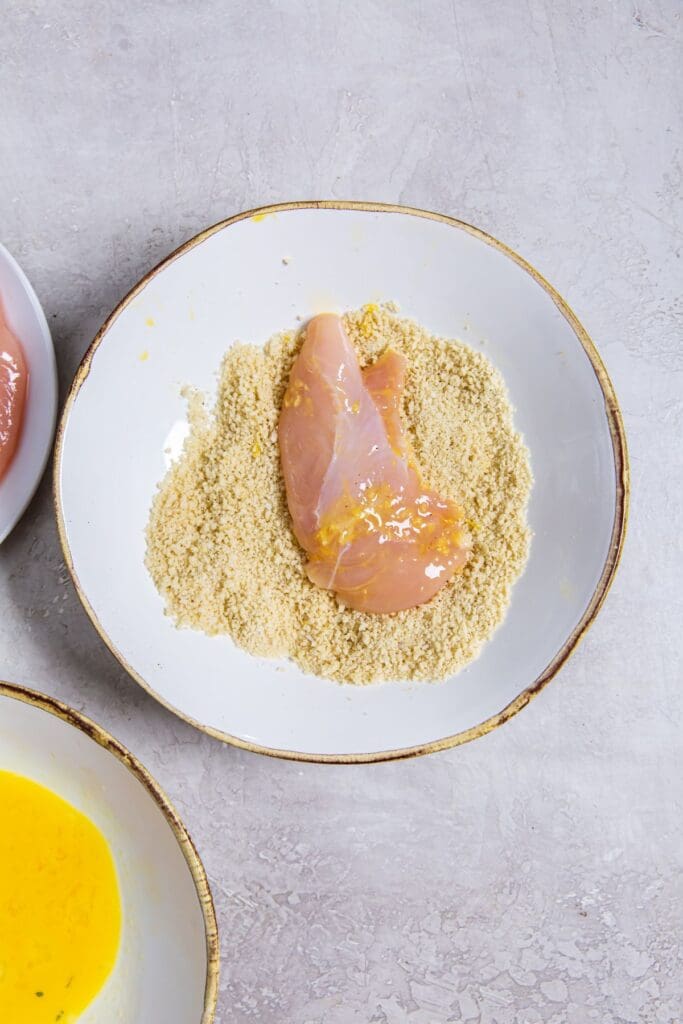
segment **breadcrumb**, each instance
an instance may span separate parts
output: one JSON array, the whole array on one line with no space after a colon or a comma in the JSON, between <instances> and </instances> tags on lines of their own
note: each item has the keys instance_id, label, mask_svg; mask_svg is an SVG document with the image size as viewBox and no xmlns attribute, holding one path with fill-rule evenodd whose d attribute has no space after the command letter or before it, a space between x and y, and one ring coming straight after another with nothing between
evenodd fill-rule
<instances>
[{"instance_id":1,"label":"breadcrumb","mask_svg":"<svg viewBox=\"0 0 683 1024\"><path fill-rule=\"evenodd\" d=\"M527 448L513 426L512 411L503 379L487 358L461 342L435 337L412 321L399 316L394 305L371 305L345 315L343 323L363 365L373 361L389 346L405 354L408 366L403 412L417 459L428 485L464 506L475 542L467 568L424 606L390 615L373 615L345 608L332 592L315 587L304 574L306 556L292 533L280 465L277 426L282 399L302 336L287 332L273 336L264 347L236 343L223 358L215 410L210 416L198 396L191 397L189 413L191 431L180 458L169 470L153 500L147 532L147 567L176 625L229 636L253 655L291 658L306 672L348 683L364 684L385 679L437 680L451 675L473 660L506 614L513 584L524 568L531 539L525 513L532 482Z\"/></svg>"}]
</instances>

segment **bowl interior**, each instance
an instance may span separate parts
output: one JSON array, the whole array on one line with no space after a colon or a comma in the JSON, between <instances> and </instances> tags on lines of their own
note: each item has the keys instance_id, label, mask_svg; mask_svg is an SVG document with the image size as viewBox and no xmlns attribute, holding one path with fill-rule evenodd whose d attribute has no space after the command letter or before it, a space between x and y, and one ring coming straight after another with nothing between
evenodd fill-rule
<instances>
[{"instance_id":1,"label":"bowl interior","mask_svg":"<svg viewBox=\"0 0 683 1024\"><path fill-rule=\"evenodd\" d=\"M608 409L596 368L572 326L545 287L501 247L463 225L400 211L297 207L238 220L200 238L146 280L110 322L77 379L65 415L57 465L58 508L63 543L83 598L104 637L135 676L182 716L250 746L306 755L369 757L384 751L428 746L454 734L475 730L519 697L565 650L588 613L606 567L616 560L612 539L621 515L612 414ZM236 339L262 343L276 330L295 328L315 311L352 308L376 300L390 300L433 332L461 339L485 352L504 374L516 411L516 422L530 449L535 482L529 514L534 536L529 564L515 589L508 617L476 662L442 685L392 683L357 688L304 676L295 666L254 659L228 640L173 628L144 566L144 531L153 492L165 469L164 450L185 419L184 383L213 392L222 354Z\"/></svg>"},{"instance_id":2,"label":"bowl interior","mask_svg":"<svg viewBox=\"0 0 683 1024\"><path fill-rule=\"evenodd\" d=\"M11 255L0 244L0 293L8 323L22 343L29 367L29 388L22 432L15 456L0 483L0 543L9 534L27 506L42 476L52 443L55 425L57 402L57 378L55 357L50 332L40 304L26 276Z\"/></svg>"},{"instance_id":3,"label":"bowl interior","mask_svg":"<svg viewBox=\"0 0 683 1024\"><path fill-rule=\"evenodd\" d=\"M82 1015L83 1024L118 1024L122 1021L144 1021L150 1024L200 1024L203 1019L207 973L207 953L204 919L197 890L185 856L164 814L144 785L119 759L78 728L47 710L0 692L0 769L12 771L41 783L82 811L99 827L109 843L116 864L123 903L122 941L116 965L100 994Z\"/></svg>"}]
</instances>

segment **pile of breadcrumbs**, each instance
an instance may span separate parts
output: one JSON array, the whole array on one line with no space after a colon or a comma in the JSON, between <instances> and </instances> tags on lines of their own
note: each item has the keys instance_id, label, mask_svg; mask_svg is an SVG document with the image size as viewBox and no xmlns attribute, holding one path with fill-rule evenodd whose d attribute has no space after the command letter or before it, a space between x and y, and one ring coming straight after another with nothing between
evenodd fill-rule
<instances>
[{"instance_id":1,"label":"pile of breadcrumbs","mask_svg":"<svg viewBox=\"0 0 683 1024\"><path fill-rule=\"evenodd\" d=\"M463 574L452 579L429 604L385 616L345 609L333 594L310 583L303 569L307 558L292 532L280 467L277 425L282 399L301 338L289 332L276 335L263 347L236 343L223 358L216 407L210 415L197 394L190 402L191 431L180 459L170 468L154 499L147 531L147 566L176 624L214 634L225 633L253 655L291 658L305 671L340 681L363 684L382 679L440 679L460 669L476 655L506 614L512 586L526 564L530 535L525 512L532 481L527 449L512 422L512 411L503 380L487 358L461 342L434 337L413 322L398 316L393 306L370 306L344 316L345 327L363 365L375 360L388 346L406 354L407 363L404 415L426 484L463 505L474 539L474 550Z\"/></svg>"}]
</instances>

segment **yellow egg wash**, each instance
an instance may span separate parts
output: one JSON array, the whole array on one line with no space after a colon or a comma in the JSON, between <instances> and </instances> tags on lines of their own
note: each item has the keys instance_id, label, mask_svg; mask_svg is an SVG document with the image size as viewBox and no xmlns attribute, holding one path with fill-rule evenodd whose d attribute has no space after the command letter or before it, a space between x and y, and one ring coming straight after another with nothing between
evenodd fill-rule
<instances>
[{"instance_id":1,"label":"yellow egg wash","mask_svg":"<svg viewBox=\"0 0 683 1024\"><path fill-rule=\"evenodd\" d=\"M88 818L50 790L26 778L7 771L0 771L0 1023L12 1024L72 1024L102 988L115 963L121 934L121 903L115 866L108 844L100 831Z\"/></svg>"}]
</instances>

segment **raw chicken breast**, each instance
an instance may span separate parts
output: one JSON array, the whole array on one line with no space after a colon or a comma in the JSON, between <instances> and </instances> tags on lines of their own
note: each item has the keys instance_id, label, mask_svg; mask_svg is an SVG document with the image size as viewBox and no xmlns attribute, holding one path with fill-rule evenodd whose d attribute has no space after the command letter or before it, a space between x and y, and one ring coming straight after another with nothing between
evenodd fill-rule
<instances>
[{"instance_id":1,"label":"raw chicken breast","mask_svg":"<svg viewBox=\"0 0 683 1024\"><path fill-rule=\"evenodd\" d=\"M309 321L301 351L292 369L280 416L279 437L282 468L295 535L309 556L307 575L318 586L335 591L346 606L367 612L386 613L414 607L430 600L467 561L471 545L459 507L423 485L400 415L405 369L405 357L389 349L376 363L362 371L339 317L326 313Z\"/></svg>"},{"instance_id":2,"label":"raw chicken breast","mask_svg":"<svg viewBox=\"0 0 683 1024\"><path fill-rule=\"evenodd\" d=\"M23 421L28 381L28 371L22 348L18 340L10 329L5 319L1 297L0 299L0 480L9 467L18 445Z\"/></svg>"}]
</instances>

